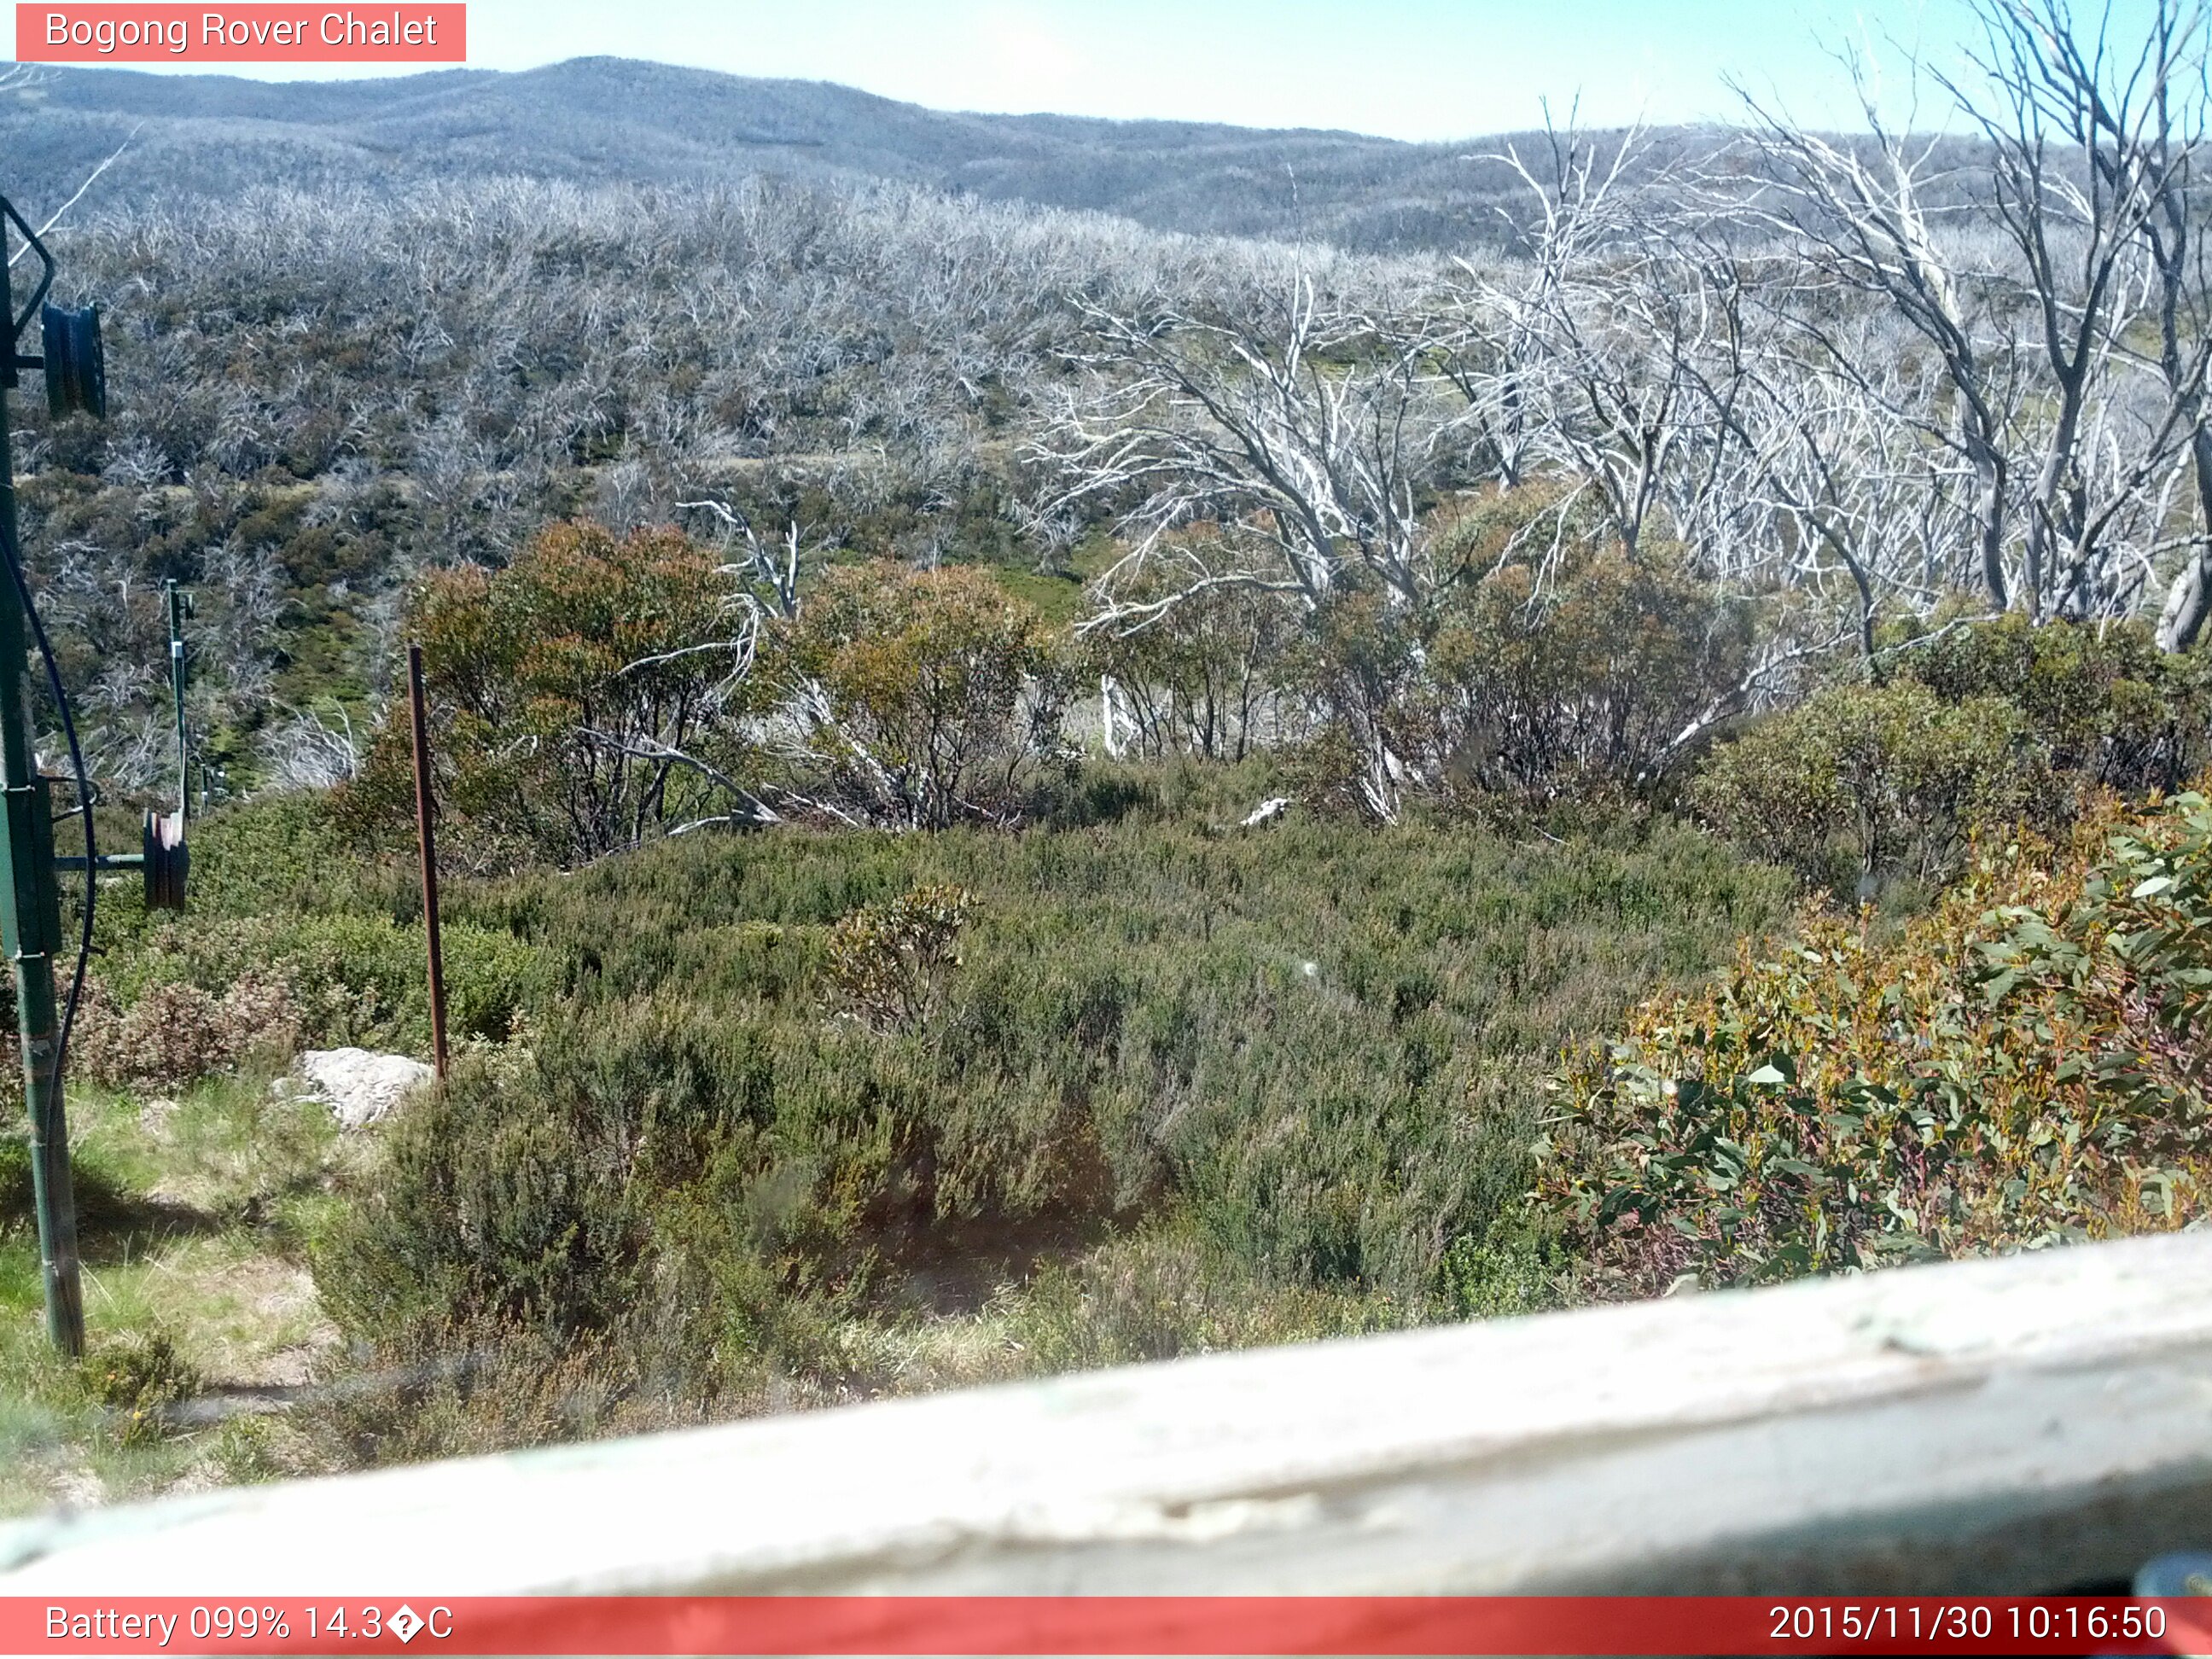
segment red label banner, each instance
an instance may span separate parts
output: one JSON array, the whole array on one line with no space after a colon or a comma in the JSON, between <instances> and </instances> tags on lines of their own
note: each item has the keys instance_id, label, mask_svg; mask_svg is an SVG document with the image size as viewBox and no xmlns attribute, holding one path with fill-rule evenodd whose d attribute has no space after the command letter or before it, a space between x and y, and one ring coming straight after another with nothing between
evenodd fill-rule
<instances>
[{"instance_id":1,"label":"red label banner","mask_svg":"<svg viewBox=\"0 0 2212 1659\"><path fill-rule=\"evenodd\" d=\"M2063 1598L812 1596L458 1598L428 1595L378 1598L154 1598L64 1596L0 1598L0 1651L9 1654L486 1655L1261 1656L1264 1655L2141 1654L2212 1652L2212 1600Z\"/></svg>"},{"instance_id":2,"label":"red label banner","mask_svg":"<svg viewBox=\"0 0 2212 1659\"><path fill-rule=\"evenodd\" d=\"M308 3L260 3L195 6L168 4L24 3L15 4L15 56L19 60L76 63L459 63L466 60L466 7L461 3L326 5Z\"/></svg>"}]
</instances>

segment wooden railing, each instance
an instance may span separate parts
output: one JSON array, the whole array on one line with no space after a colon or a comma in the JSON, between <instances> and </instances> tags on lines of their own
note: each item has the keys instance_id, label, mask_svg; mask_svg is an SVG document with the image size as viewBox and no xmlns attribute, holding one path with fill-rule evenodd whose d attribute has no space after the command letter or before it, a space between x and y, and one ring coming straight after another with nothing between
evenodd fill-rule
<instances>
[{"instance_id":1,"label":"wooden railing","mask_svg":"<svg viewBox=\"0 0 2212 1659\"><path fill-rule=\"evenodd\" d=\"M1313 1592L2029 1592L2120 1583L2152 1555L2212 1544L2212 1232L2201 1231L1966 1263L1143 1366L645 1437L52 1516L0 1529L0 1594L489 1594L541 1591Z\"/></svg>"}]
</instances>

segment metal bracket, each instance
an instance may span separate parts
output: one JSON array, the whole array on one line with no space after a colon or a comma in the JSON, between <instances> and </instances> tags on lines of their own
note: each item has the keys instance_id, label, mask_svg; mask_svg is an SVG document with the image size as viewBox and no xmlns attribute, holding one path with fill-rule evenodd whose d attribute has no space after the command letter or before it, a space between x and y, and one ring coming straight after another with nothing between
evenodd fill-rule
<instances>
[{"instance_id":1,"label":"metal bracket","mask_svg":"<svg viewBox=\"0 0 2212 1659\"><path fill-rule=\"evenodd\" d=\"M0 912L0 947L11 960L53 956L60 947L58 899L50 878L33 884L39 890L26 890L25 872L54 864L49 781L41 775L21 786L0 790L0 810L5 810L9 848L15 860L18 901L12 915Z\"/></svg>"},{"instance_id":2,"label":"metal bracket","mask_svg":"<svg viewBox=\"0 0 2212 1659\"><path fill-rule=\"evenodd\" d=\"M143 876L143 902L147 909L183 910L189 869L189 851L185 841L182 813L155 814L149 811L142 821L142 850L137 853L100 854L92 867L98 872L140 871ZM82 854L56 856L52 861L57 869L75 872L85 872L88 862Z\"/></svg>"},{"instance_id":3,"label":"metal bracket","mask_svg":"<svg viewBox=\"0 0 2212 1659\"><path fill-rule=\"evenodd\" d=\"M40 281L21 313L10 318L9 347L21 335L33 316L37 315L52 286L57 267L52 258L36 232L6 197L0 196L0 220L15 224L28 247L38 256L42 268ZM4 228L0 228L0 266L5 264ZM4 383L13 385L13 365Z\"/></svg>"}]
</instances>

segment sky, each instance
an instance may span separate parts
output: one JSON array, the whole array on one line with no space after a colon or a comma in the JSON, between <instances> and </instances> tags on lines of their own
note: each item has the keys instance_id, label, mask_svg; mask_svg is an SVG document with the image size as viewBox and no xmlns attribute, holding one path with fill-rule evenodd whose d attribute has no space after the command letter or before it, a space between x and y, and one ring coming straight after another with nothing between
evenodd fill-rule
<instances>
[{"instance_id":1,"label":"sky","mask_svg":"<svg viewBox=\"0 0 2212 1659\"><path fill-rule=\"evenodd\" d=\"M1846 82L1829 53L1854 40L1894 60L1901 42L1954 63L1968 19L1966 0L469 0L470 65L518 70L582 55L622 55L755 76L829 80L938 108L1339 128L1416 141L1445 140L1534 125L1547 97L1559 115L1577 99L1584 125L1727 119L1735 106L1723 78L1732 75L1810 125L1832 129L1858 125ZM297 79L301 69L239 67L229 72ZM2145 12L2150 0L2112 0L2118 14ZM2087 15L2100 0L2076 0Z\"/></svg>"}]
</instances>

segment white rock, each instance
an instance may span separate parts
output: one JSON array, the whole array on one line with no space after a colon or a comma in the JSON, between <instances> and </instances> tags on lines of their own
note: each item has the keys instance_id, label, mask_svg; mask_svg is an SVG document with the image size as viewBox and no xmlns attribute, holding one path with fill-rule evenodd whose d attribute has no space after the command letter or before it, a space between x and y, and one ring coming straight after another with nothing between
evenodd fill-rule
<instances>
[{"instance_id":1,"label":"white rock","mask_svg":"<svg viewBox=\"0 0 2212 1659\"><path fill-rule=\"evenodd\" d=\"M1288 798L1271 798L1262 801L1246 818L1241 821L1239 827L1248 829L1260 827L1280 817L1291 804Z\"/></svg>"},{"instance_id":2,"label":"white rock","mask_svg":"<svg viewBox=\"0 0 2212 1659\"><path fill-rule=\"evenodd\" d=\"M342 1128L359 1128L386 1118L416 1090L428 1084L435 1075L433 1067L411 1057L349 1047L324 1051L306 1051L299 1056L295 1069L307 1085L294 1091L328 1104Z\"/></svg>"}]
</instances>

